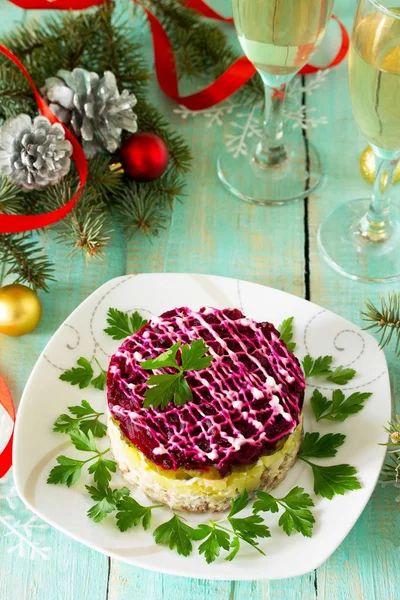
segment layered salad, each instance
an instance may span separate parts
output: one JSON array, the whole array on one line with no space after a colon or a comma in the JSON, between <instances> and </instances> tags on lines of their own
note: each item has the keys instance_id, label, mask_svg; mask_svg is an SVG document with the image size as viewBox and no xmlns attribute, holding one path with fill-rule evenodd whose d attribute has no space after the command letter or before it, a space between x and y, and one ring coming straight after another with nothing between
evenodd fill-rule
<instances>
[{"instance_id":1,"label":"layered salad","mask_svg":"<svg viewBox=\"0 0 400 600\"><path fill-rule=\"evenodd\" d=\"M107 377L108 427L112 451L125 478L137 486L154 501L163 503L174 509L193 512L222 511L230 507L232 500L245 489L251 494L258 490L270 491L282 481L296 460L302 437L302 411L305 387L304 375L297 359L287 348L272 324L247 318L237 309L219 309L208 307L196 311L182 306L152 318L143 328L125 340L111 359ZM145 401L152 376L174 372L170 367L151 370L142 367L146 362L159 356L178 343L176 362L181 360L179 347L191 344L199 339L203 340L212 359L206 368L184 372L184 379L191 392L190 401L178 405L171 401L165 406L149 406Z\"/></svg>"}]
</instances>

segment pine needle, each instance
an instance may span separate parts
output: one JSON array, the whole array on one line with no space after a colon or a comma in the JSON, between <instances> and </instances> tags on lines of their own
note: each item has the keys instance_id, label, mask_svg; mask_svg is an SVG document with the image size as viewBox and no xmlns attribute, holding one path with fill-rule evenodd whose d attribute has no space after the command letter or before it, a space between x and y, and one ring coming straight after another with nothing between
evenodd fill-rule
<instances>
[{"instance_id":1,"label":"pine needle","mask_svg":"<svg viewBox=\"0 0 400 600\"><path fill-rule=\"evenodd\" d=\"M54 269L52 263L43 255L43 251L37 241L33 241L28 235L18 235L2 234L0 237L0 263L8 266L4 275L16 275L15 283L23 282L29 284L35 289L41 289L48 292L47 282L54 279L53 275Z\"/></svg>"},{"instance_id":2,"label":"pine needle","mask_svg":"<svg viewBox=\"0 0 400 600\"><path fill-rule=\"evenodd\" d=\"M365 329L374 331L380 334L379 346L384 349L392 340L393 335L396 341L395 351L398 356L400 355L400 292L392 292L385 298L379 295L380 307L376 307L370 300L365 301L366 310L361 312L363 320L370 323Z\"/></svg>"},{"instance_id":3,"label":"pine needle","mask_svg":"<svg viewBox=\"0 0 400 600\"><path fill-rule=\"evenodd\" d=\"M164 229L166 220L165 212L163 208L160 204L160 200L157 194L152 189L132 183L126 190L123 198L118 200L116 208L126 230L130 236L140 230L146 235L158 235L160 229Z\"/></svg>"}]
</instances>

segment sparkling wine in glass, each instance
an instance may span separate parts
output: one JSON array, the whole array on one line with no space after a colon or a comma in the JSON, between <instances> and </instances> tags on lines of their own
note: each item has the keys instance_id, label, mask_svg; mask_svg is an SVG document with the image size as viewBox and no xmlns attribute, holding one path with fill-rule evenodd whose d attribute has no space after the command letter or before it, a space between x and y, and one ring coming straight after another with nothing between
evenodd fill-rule
<instances>
[{"instance_id":1,"label":"sparkling wine in glass","mask_svg":"<svg viewBox=\"0 0 400 600\"><path fill-rule=\"evenodd\" d=\"M400 0L360 0L354 24L349 60L349 76L350 94L355 120L372 147L377 167L372 198L354 200L339 206L322 224L319 233L319 243L325 257L335 269L353 279L381 282L400 280L400 219L399 208L392 203L393 193L393 176L400 157Z\"/></svg>"},{"instance_id":2,"label":"sparkling wine in glass","mask_svg":"<svg viewBox=\"0 0 400 600\"><path fill-rule=\"evenodd\" d=\"M319 155L310 144L306 144L301 136L283 136L283 106L286 86L298 71L307 63L322 39L331 15L333 0L232 0L234 21L242 48L261 76L265 90L265 117L263 130L260 139L248 160L235 161L230 154L221 155L218 160L218 175L230 191L243 200L259 204L282 204L306 197L319 185L322 175Z\"/></svg>"}]
</instances>

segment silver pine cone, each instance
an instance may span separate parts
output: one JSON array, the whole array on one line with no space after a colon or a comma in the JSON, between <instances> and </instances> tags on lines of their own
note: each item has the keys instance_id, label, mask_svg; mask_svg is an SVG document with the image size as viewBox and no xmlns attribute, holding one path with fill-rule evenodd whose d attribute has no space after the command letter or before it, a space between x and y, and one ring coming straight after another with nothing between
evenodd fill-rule
<instances>
[{"instance_id":1,"label":"silver pine cone","mask_svg":"<svg viewBox=\"0 0 400 600\"><path fill-rule=\"evenodd\" d=\"M7 120L0 129L0 173L26 190L40 189L49 184L55 184L70 171L70 157L72 153L72 145L65 137L65 132L61 124L52 124L47 118L39 116L32 120L27 114L21 114L16 117Z\"/></svg>"},{"instance_id":2,"label":"silver pine cone","mask_svg":"<svg viewBox=\"0 0 400 600\"><path fill-rule=\"evenodd\" d=\"M86 155L92 158L100 149L113 153L120 147L122 129L133 133L137 131L137 118L132 108L137 102L135 95L131 94L126 90L119 92L114 74L106 70L102 78L96 73L80 68L76 68L71 72L64 70L58 71L57 76L46 79L45 86L42 90L50 104L50 108L63 123L68 126L81 142Z\"/></svg>"}]
</instances>

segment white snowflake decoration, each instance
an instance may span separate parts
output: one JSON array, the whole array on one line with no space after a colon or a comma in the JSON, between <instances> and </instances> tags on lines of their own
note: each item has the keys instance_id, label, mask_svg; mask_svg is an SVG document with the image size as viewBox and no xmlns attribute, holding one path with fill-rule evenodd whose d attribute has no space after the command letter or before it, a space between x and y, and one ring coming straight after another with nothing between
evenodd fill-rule
<instances>
[{"instance_id":1,"label":"white snowflake decoration","mask_svg":"<svg viewBox=\"0 0 400 600\"><path fill-rule=\"evenodd\" d=\"M237 158L242 155L247 155L248 149L248 140L251 140L255 137L261 137L262 131L262 125L258 115L261 104L255 104L249 113L239 113L235 116L239 119L243 117L247 117L243 124L237 121L231 122L231 126L236 129L235 133L226 135L226 146L229 153L232 153L233 158Z\"/></svg>"},{"instance_id":2,"label":"white snowflake decoration","mask_svg":"<svg viewBox=\"0 0 400 600\"><path fill-rule=\"evenodd\" d=\"M0 524L5 530L4 537L12 539L12 543L8 549L8 553L12 553L17 552L20 557L23 558L48 560L51 549L49 546L43 546L37 541L33 541L33 535L35 531L48 529L48 526L40 521L36 516L32 515L23 522L13 514L8 514L4 515L3 507L7 505L9 509L13 511L21 510L28 512L19 500L15 487L13 484L12 478L9 474L8 476L0 480Z\"/></svg>"},{"instance_id":3,"label":"white snowflake decoration","mask_svg":"<svg viewBox=\"0 0 400 600\"><path fill-rule=\"evenodd\" d=\"M179 115L184 121L191 117L201 116L206 119L206 126L209 128L215 125L219 126L223 126L223 117L226 115L230 115L236 109L242 107L243 109L243 104L235 103L230 100L224 102L203 111L193 111L182 105L179 105L173 112Z\"/></svg>"},{"instance_id":4,"label":"white snowflake decoration","mask_svg":"<svg viewBox=\"0 0 400 600\"><path fill-rule=\"evenodd\" d=\"M262 136L262 122L260 114L263 102L253 104L248 101L240 103L229 100L202 111L193 111L181 105L173 111L184 120L191 118L202 117L206 120L207 129L214 126L223 126L226 121L226 116L234 115L234 120L228 122L233 131L225 135L225 144L228 152L235 158L247 155L249 148L249 142L252 143L254 138ZM287 89L284 110L284 121L294 129L301 127L303 129L314 128L328 123L326 116L318 116L316 108L305 108L302 104L302 97L304 93L309 97L326 81L329 70L317 72L314 76L308 77L304 86L300 77L296 78Z\"/></svg>"},{"instance_id":5,"label":"white snowflake decoration","mask_svg":"<svg viewBox=\"0 0 400 600\"><path fill-rule=\"evenodd\" d=\"M51 548L47 546L40 546L39 543L32 540L32 533L34 529L47 529L48 526L42 523L37 523L37 519L35 516L31 516L27 521L23 523L19 520L15 519L13 515L8 515L4 517L0 517L0 522L9 530L3 535L6 537L13 536L14 545L10 546L8 549L8 553L13 553L17 551L19 556L23 558L27 555L30 559L41 558L48 561Z\"/></svg>"}]
</instances>

